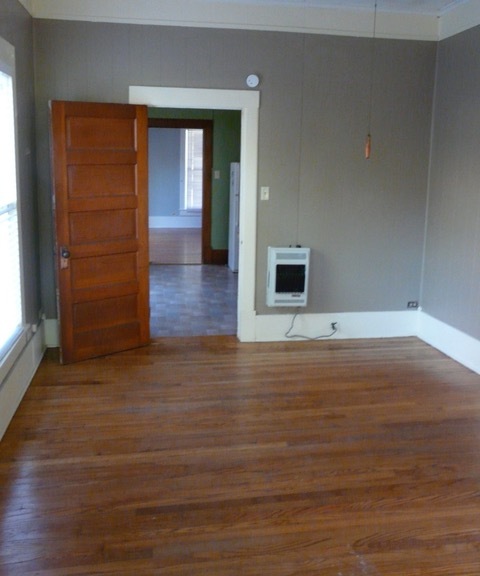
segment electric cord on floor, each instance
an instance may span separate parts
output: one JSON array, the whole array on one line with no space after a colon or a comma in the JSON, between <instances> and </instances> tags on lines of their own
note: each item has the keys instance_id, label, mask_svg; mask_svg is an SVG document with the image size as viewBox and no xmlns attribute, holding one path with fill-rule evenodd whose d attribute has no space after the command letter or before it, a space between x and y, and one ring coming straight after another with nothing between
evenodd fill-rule
<instances>
[{"instance_id":1,"label":"electric cord on floor","mask_svg":"<svg viewBox=\"0 0 480 576\"><path fill-rule=\"evenodd\" d=\"M295 313L292 319L291 325L285 334L285 337L290 339L297 338L313 341L332 337L337 331L336 324L337 326L337 322L331 322L332 332L328 334L315 336L316 337L311 337L299 334L291 334L294 326L295 321L299 313Z\"/></svg>"}]
</instances>

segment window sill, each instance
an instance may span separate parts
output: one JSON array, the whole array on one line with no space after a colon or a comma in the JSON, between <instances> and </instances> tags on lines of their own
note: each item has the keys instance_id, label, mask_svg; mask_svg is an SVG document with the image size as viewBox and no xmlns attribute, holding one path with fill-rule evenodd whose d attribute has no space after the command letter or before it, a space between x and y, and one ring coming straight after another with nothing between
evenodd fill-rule
<instances>
[{"instance_id":1,"label":"window sill","mask_svg":"<svg viewBox=\"0 0 480 576\"><path fill-rule=\"evenodd\" d=\"M25 348L28 342L28 337L29 329L26 327L20 329L16 336L13 337L11 343L5 347L5 351L0 359L0 388L4 381L22 352Z\"/></svg>"}]
</instances>

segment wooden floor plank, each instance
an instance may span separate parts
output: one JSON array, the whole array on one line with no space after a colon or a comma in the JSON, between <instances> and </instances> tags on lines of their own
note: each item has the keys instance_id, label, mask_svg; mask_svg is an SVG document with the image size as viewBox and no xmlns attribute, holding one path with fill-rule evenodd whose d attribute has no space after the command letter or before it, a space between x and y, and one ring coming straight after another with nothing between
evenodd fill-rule
<instances>
[{"instance_id":1,"label":"wooden floor plank","mask_svg":"<svg viewBox=\"0 0 480 576\"><path fill-rule=\"evenodd\" d=\"M202 242L201 238L202 232L202 228L149 228L149 259L151 263L158 264L202 264Z\"/></svg>"},{"instance_id":2,"label":"wooden floor plank","mask_svg":"<svg viewBox=\"0 0 480 576\"><path fill-rule=\"evenodd\" d=\"M160 339L147 348L61 367L52 351L46 356L0 446L0 575L5 576L135 575L308 576L479 576L480 561L480 377L415 338L379 340L245 344L227 337Z\"/></svg>"}]
</instances>

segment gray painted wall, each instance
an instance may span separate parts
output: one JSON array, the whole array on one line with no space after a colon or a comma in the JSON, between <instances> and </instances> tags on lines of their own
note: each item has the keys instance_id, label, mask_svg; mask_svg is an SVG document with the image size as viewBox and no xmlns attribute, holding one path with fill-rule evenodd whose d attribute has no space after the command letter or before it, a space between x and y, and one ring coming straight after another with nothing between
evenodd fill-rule
<instances>
[{"instance_id":1,"label":"gray painted wall","mask_svg":"<svg viewBox=\"0 0 480 576\"><path fill-rule=\"evenodd\" d=\"M19 202L21 213L21 226L22 260L25 284L24 300L27 323L38 324L40 308L40 279L38 233L38 220L35 175L35 134L34 111L33 36L33 21L29 14L17 0L0 0L0 36L15 47L16 69L18 150L19 154ZM51 292L51 277L47 286Z\"/></svg>"},{"instance_id":2,"label":"gray painted wall","mask_svg":"<svg viewBox=\"0 0 480 576\"><path fill-rule=\"evenodd\" d=\"M422 305L425 312L446 323L459 329L476 338L480 338L480 137L480 26L443 41L439 45L437 82L436 86L430 186Z\"/></svg>"},{"instance_id":3,"label":"gray painted wall","mask_svg":"<svg viewBox=\"0 0 480 576\"><path fill-rule=\"evenodd\" d=\"M259 186L270 186L270 201L259 203L256 294L257 310L261 313L277 312L265 307L265 270L268 245L302 244L313 248L309 312L405 310L407 301L419 299L421 271L436 44L413 41L376 40L372 127L373 149L371 161L363 159L363 143L367 133L372 40L366 39L274 32L165 27L37 20L35 26L38 151L44 256L52 252L52 226L49 212L50 188L48 145L48 99L65 99L128 102L128 85L152 85L197 88L245 89L245 78L252 70L262 75L259 129ZM44 257L44 303L49 317L55 317L53 258Z\"/></svg>"},{"instance_id":4,"label":"gray painted wall","mask_svg":"<svg viewBox=\"0 0 480 576\"><path fill-rule=\"evenodd\" d=\"M181 149L181 133L179 129L149 128L149 216L178 216L180 205L180 171Z\"/></svg>"}]
</instances>

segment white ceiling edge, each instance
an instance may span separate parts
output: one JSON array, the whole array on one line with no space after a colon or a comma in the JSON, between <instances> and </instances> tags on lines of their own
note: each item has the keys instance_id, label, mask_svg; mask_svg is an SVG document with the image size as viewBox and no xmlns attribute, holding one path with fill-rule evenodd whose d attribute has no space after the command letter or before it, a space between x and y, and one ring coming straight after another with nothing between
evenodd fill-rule
<instances>
[{"instance_id":1,"label":"white ceiling edge","mask_svg":"<svg viewBox=\"0 0 480 576\"><path fill-rule=\"evenodd\" d=\"M480 24L480 2L469 1L446 13L440 18L439 27L439 39L442 40L457 34Z\"/></svg>"},{"instance_id":2,"label":"white ceiling edge","mask_svg":"<svg viewBox=\"0 0 480 576\"><path fill-rule=\"evenodd\" d=\"M208 0L125 0L33 0L20 0L25 4L30 4L34 18L104 22L195 27L243 29L300 32L346 36L371 37L373 33L373 11L286 5L264 5ZM446 38L480 23L480 9L478 0L470 0L441 16L386 12L377 13L376 37L434 41Z\"/></svg>"},{"instance_id":3,"label":"white ceiling edge","mask_svg":"<svg viewBox=\"0 0 480 576\"><path fill-rule=\"evenodd\" d=\"M33 11L32 0L19 0L19 1L26 9L31 15L33 15Z\"/></svg>"}]
</instances>

